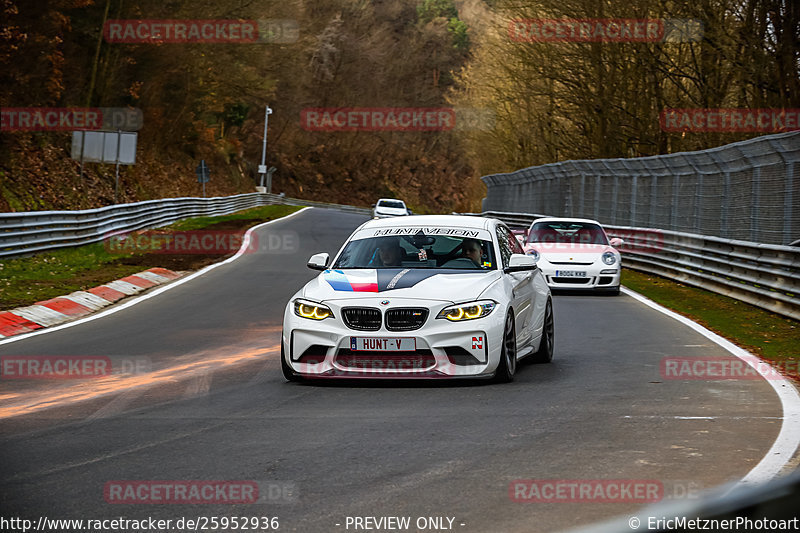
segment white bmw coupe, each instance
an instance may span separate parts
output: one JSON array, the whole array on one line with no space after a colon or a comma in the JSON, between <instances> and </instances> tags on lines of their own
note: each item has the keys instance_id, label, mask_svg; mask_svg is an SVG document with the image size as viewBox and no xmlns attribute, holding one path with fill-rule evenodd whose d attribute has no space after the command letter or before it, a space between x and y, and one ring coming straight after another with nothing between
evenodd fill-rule
<instances>
[{"instance_id":1,"label":"white bmw coupe","mask_svg":"<svg viewBox=\"0 0 800 533\"><path fill-rule=\"evenodd\" d=\"M328 253L315 254L308 261L309 268L323 271L293 296L286 306L283 323L281 362L284 377L291 382L304 378L493 378L499 382L512 381L519 361L526 357L541 363L552 361L554 342L553 306L550 291L533 258L525 255L519 242L503 223L495 219L464 216L418 216L368 221L353 232L331 263Z\"/></svg>"}]
</instances>

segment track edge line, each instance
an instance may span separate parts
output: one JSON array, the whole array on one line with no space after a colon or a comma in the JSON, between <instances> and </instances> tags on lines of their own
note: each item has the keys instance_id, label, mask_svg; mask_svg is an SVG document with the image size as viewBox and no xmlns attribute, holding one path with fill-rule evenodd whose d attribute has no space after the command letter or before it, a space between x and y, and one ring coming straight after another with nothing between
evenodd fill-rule
<instances>
[{"instance_id":1,"label":"track edge line","mask_svg":"<svg viewBox=\"0 0 800 533\"><path fill-rule=\"evenodd\" d=\"M784 376L773 374L767 379L766 371L754 362L760 358L685 316L681 315L626 287L620 287L623 293L657 311L678 321L704 336L747 364L762 376L773 389L781 403L783 419L779 433L772 445L758 464L728 490L726 494L744 486L766 483L778 476L786 465L790 462L800 446L800 395L794 384Z\"/></svg>"}]
</instances>

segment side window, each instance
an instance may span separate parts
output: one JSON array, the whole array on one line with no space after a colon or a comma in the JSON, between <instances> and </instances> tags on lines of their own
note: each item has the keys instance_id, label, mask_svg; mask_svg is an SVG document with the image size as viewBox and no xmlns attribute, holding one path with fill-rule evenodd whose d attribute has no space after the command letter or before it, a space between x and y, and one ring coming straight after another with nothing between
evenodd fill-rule
<instances>
[{"instance_id":1,"label":"side window","mask_svg":"<svg viewBox=\"0 0 800 533\"><path fill-rule=\"evenodd\" d=\"M507 228L503 228L507 234L509 238L511 245L512 253L517 254L524 254L524 251L519 241L513 233Z\"/></svg>"},{"instance_id":2,"label":"side window","mask_svg":"<svg viewBox=\"0 0 800 533\"><path fill-rule=\"evenodd\" d=\"M507 267L509 264L511 254L524 254L524 251L518 240L510 230L504 226L498 226L497 231L498 241L501 252L503 267Z\"/></svg>"},{"instance_id":3,"label":"side window","mask_svg":"<svg viewBox=\"0 0 800 533\"><path fill-rule=\"evenodd\" d=\"M513 252L512 249L512 244L509 240L509 236L515 240L504 227L498 226L496 230L503 268L509 266L510 257Z\"/></svg>"}]
</instances>

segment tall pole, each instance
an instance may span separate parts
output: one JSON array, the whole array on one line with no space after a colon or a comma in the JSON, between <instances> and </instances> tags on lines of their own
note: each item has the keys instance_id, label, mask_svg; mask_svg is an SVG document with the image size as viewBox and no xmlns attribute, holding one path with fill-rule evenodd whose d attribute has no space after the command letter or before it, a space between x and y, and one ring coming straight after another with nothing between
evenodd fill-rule
<instances>
[{"instance_id":1,"label":"tall pole","mask_svg":"<svg viewBox=\"0 0 800 533\"><path fill-rule=\"evenodd\" d=\"M117 141L116 160L115 190L115 204L119 203L118 202L119 188L119 178L120 156L121 132L122 131L118 129L116 137Z\"/></svg>"},{"instance_id":2,"label":"tall pole","mask_svg":"<svg viewBox=\"0 0 800 533\"><path fill-rule=\"evenodd\" d=\"M85 131L80 131L81 139L80 165L80 180L83 181L84 167L84 158L85 136Z\"/></svg>"},{"instance_id":3,"label":"tall pole","mask_svg":"<svg viewBox=\"0 0 800 533\"><path fill-rule=\"evenodd\" d=\"M260 186L264 188L264 178L266 171L266 166L265 162L266 154L267 139L268 123L268 118L272 111L267 104L265 112L265 121L263 138L262 153L261 164L259 168L259 172L261 177L260 182ZM268 190L267 192L272 192Z\"/></svg>"}]
</instances>

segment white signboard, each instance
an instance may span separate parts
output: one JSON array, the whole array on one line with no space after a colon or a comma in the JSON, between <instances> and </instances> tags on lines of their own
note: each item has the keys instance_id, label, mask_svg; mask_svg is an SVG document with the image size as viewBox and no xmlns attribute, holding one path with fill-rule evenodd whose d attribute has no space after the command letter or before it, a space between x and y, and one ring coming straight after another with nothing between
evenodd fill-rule
<instances>
[{"instance_id":1,"label":"white signboard","mask_svg":"<svg viewBox=\"0 0 800 533\"><path fill-rule=\"evenodd\" d=\"M131 165L135 164L136 155L137 133L133 132L117 132L73 131L71 157L79 161Z\"/></svg>"}]
</instances>

